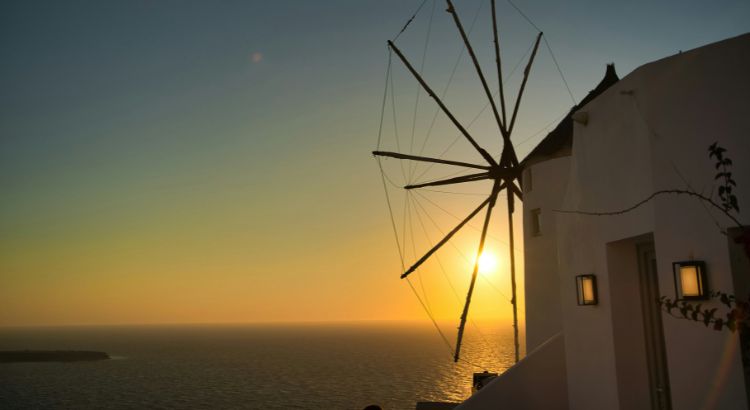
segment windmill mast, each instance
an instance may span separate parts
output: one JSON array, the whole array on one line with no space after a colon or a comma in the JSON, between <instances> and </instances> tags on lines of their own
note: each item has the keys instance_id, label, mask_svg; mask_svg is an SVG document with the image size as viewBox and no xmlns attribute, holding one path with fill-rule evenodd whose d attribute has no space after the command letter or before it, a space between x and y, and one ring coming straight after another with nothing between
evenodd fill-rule
<instances>
[{"instance_id":1,"label":"windmill mast","mask_svg":"<svg viewBox=\"0 0 750 410\"><path fill-rule=\"evenodd\" d=\"M509 194L507 196L509 236L509 244L510 266L512 297L511 301L513 313L514 345L515 360L516 364L520 360L519 329L518 324L516 280L515 271L514 233L513 224L514 202L513 195Z\"/></svg>"}]
</instances>

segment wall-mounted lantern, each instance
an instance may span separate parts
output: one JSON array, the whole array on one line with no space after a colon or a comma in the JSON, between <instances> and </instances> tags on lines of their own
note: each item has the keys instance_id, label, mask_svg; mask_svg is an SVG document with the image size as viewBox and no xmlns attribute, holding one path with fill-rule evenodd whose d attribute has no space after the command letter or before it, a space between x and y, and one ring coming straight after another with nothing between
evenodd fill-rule
<instances>
[{"instance_id":1,"label":"wall-mounted lantern","mask_svg":"<svg viewBox=\"0 0 750 410\"><path fill-rule=\"evenodd\" d=\"M682 261L673 263L673 268L676 296L676 300L704 300L708 298L707 283L705 264L703 261Z\"/></svg>"},{"instance_id":2,"label":"wall-mounted lantern","mask_svg":"<svg viewBox=\"0 0 750 410\"><path fill-rule=\"evenodd\" d=\"M582 275L576 276L577 298L578 305L597 305L598 301L597 293L596 276L592 274Z\"/></svg>"}]
</instances>

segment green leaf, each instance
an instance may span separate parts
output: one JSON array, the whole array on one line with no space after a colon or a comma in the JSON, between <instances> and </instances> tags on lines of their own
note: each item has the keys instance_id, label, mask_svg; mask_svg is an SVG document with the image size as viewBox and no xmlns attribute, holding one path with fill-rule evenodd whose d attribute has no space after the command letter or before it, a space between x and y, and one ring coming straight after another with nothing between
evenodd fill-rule
<instances>
[{"instance_id":1,"label":"green leaf","mask_svg":"<svg viewBox=\"0 0 750 410\"><path fill-rule=\"evenodd\" d=\"M737 199L735 195L730 195L729 199L730 205L733 208L738 212L739 212L738 203Z\"/></svg>"}]
</instances>

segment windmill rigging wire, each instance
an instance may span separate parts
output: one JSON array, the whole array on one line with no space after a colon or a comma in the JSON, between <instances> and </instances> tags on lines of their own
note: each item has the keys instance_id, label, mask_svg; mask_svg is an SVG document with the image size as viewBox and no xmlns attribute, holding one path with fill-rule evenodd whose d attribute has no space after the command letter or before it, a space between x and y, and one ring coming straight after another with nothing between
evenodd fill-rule
<instances>
[{"instance_id":1,"label":"windmill rigging wire","mask_svg":"<svg viewBox=\"0 0 750 410\"><path fill-rule=\"evenodd\" d=\"M459 305L460 303L460 299L456 290L452 283L448 277L438 255L435 256L445 278L456 297L459 298ZM423 222L419 212L417 209L416 214L420 223L421 224L429 245L432 247L434 243L429 236ZM490 281L486 277L482 276L483 279L488 283L490 287L502 296L509 302L511 300ZM443 232L436 223L434 219L430 217L423 206L415 199L423 213L428 217L439 232L443 233ZM455 249L463 258L468 263L470 263L470 259L454 245Z\"/></svg>"},{"instance_id":2,"label":"windmill rigging wire","mask_svg":"<svg viewBox=\"0 0 750 410\"><path fill-rule=\"evenodd\" d=\"M437 180L441 180L446 179L463 174L470 172L472 173L476 171L476 170L468 168L462 168L457 171L451 172L436 178L434 179ZM420 181L419 183L428 182L426 181Z\"/></svg>"},{"instance_id":3,"label":"windmill rigging wire","mask_svg":"<svg viewBox=\"0 0 750 410\"><path fill-rule=\"evenodd\" d=\"M518 61L511 71L503 81L503 85L511 78L531 51L533 47L533 44L529 46L526 52ZM442 152L437 158L442 159L462 137L463 136L459 133L449 145ZM470 129L473 125L486 110L490 105L488 101L483 107L468 124L466 128ZM435 164L431 163L426 168L416 179L418 180L424 176ZM492 95L495 97L499 94L499 90Z\"/></svg>"},{"instance_id":4,"label":"windmill rigging wire","mask_svg":"<svg viewBox=\"0 0 750 410\"><path fill-rule=\"evenodd\" d=\"M432 223L438 231L444 236L446 232L441 229L433 217L429 214L421 203L417 202L418 206L422 209L425 215ZM463 251L462 251L451 241L446 242L451 245L464 260L468 263L470 263L470 260Z\"/></svg>"},{"instance_id":5,"label":"windmill rigging wire","mask_svg":"<svg viewBox=\"0 0 750 410\"><path fill-rule=\"evenodd\" d=\"M407 28L412 22L420 11L426 2L428 0L423 0L422 2L414 13L411 17L404 25L394 38L393 37L392 41L396 42L395 41Z\"/></svg>"},{"instance_id":6,"label":"windmill rigging wire","mask_svg":"<svg viewBox=\"0 0 750 410\"><path fill-rule=\"evenodd\" d=\"M392 51L388 47L388 60L387 64L385 84L383 98L381 108L381 112L378 131L377 143L377 147L380 148L381 143L382 139L382 134L385 111L388 89L389 80L391 75L392 59Z\"/></svg>"},{"instance_id":7,"label":"windmill rigging wire","mask_svg":"<svg viewBox=\"0 0 750 410\"><path fill-rule=\"evenodd\" d=\"M489 348L499 361L502 361L502 357L499 352L492 343L490 343L474 320L470 320L470 321L479 336ZM460 307L460 298L456 289L450 280L444 267L438 256L436 254L436 259L443 276L451 289L457 302ZM433 243L428 234L426 228L418 211L415 212L425 235L428 241L428 243L433 244ZM463 359L462 360L476 367L486 370L486 367L474 364Z\"/></svg>"},{"instance_id":8,"label":"windmill rigging wire","mask_svg":"<svg viewBox=\"0 0 750 410\"><path fill-rule=\"evenodd\" d=\"M456 298L458 302L460 308L460 299L454 285L448 276L442 263L440 259L439 255L435 255L436 260L445 279ZM417 218L422 228L424 234L430 247L434 246L434 243L430 237L427 231L426 227L420 214L417 208L416 211Z\"/></svg>"},{"instance_id":9,"label":"windmill rigging wire","mask_svg":"<svg viewBox=\"0 0 750 410\"><path fill-rule=\"evenodd\" d=\"M385 174L380 159L376 157L381 174L381 179L382 181L392 229L398 252L402 271L405 270L404 256L401 250L401 247L398 235L391 202L387 187ZM440 328L434 317L420 296L408 276L406 280L410 288L422 307L425 311L440 337L448 348L449 354L453 354L453 348L450 342ZM473 365L476 366L481 368L481 366Z\"/></svg>"},{"instance_id":10,"label":"windmill rigging wire","mask_svg":"<svg viewBox=\"0 0 750 410\"><path fill-rule=\"evenodd\" d=\"M398 152L401 152L400 141L398 131L397 118L397 114L395 98L395 89L393 83L393 76L389 75L391 93L390 94L391 97L392 113L395 141ZM402 160L399 163L402 173L404 180L408 179L403 164ZM389 56L389 68L390 66L390 54ZM392 55L392 50L388 52Z\"/></svg>"},{"instance_id":11,"label":"windmill rigging wire","mask_svg":"<svg viewBox=\"0 0 750 410\"><path fill-rule=\"evenodd\" d=\"M432 205L455 219L459 220L463 219L448 211L442 207L431 200L426 196L417 191L416 192L417 194ZM501 239L493 235L488 234L487 237L492 239L503 244L508 245L508 242ZM465 225L477 231L481 231L481 229L475 225L468 223ZM514 247L517 252L521 252L520 250Z\"/></svg>"},{"instance_id":12,"label":"windmill rigging wire","mask_svg":"<svg viewBox=\"0 0 750 410\"><path fill-rule=\"evenodd\" d=\"M574 105L578 104L564 76L560 66L545 35L544 34L543 38L545 45L549 52L560 76L563 82ZM517 6L510 0L506 0L527 22L539 32L543 31Z\"/></svg>"},{"instance_id":13,"label":"windmill rigging wire","mask_svg":"<svg viewBox=\"0 0 750 410\"><path fill-rule=\"evenodd\" d=\"M566 88L569 95L574 106L578 104L564 75L560 66L557 60L547 39L546 34L543 38L545 45L548 50L556 68Z\"/></svg>"},{"instance_id":14,"label":"windmill rigging wire","mask_svg":"<svg viewBox=\"0 0 750 410\"><path fill-rule=\"evenodd\" d=\"M457 69L466 50L466 45L462 43L462 45L448 80L441 94L441 99L444 99L457 71ZM431 136L437 118L440 111L436 108L425 138L418 155L422 155ZM485 1L483 0L478 6L471 24L468 30L469 35L473 30L475 24L478 19L480 12ZM423 173L420 175L424 175L424 171Z\"/></svg>"},{"instance_id":15,"label":"windmill rigging wire","mask_svg":"<svg viewBox=\"0 0 750 410\"><path fill-rule=\"evenodd\" d=\"M542 32L542 30L519 8L510 0L506 0L524 19L533 27L539 32Z\"/></svg>"},{"instance_id":16,"label":"windmill rigging wire","mask_svg":"<svg viewBox=\"0 0 750 410\"><path fill-rule=\"evenodd\" d=\"M568 114L567 113L557 117L551 121L547 123L544 127L540 129L536 132L523 140L515 146L519 147L527 143L533 138L540 134L549 128L549 127L558 122L564 117Z\"/></svg>"},{"instance_id":17,"label":"windmill rigging wire","mask_svg":"<svg viewBox=\"0 0 750 410\"><path fill-rule=\"evenodd\" d=\"M387 185L386 180L396 186L386 175L380 158L378 158L378 165L381 172L381 178L386 196L391 223L399 252L402 270L405 264L406 246L407 239L411 242L411 250L416 258L416 237L414 225L414 214L426 235L428 242L431 242L427 233L419 211L414 205L415 204L419 207L432 222L437 226L434 220L426 211L416 196L412 195L412 192L407 191L404 207L403 243L399 243L398 234L392 206ZM385 107L389 84L391 89L391 99L393 114L394 135L395 135L397 148L401 153L400 140L398 134L397 117L397 113L395 101L395 90L391 73L391 55L389 52L389 59L384 96L383 105L381 112L380 128L378 134L378 147L380 146L382 133L383 118L385 114ZM429 302L422 278L420 273L419 278L422 294L421 298L411 279L407 277L407 282L446 345L451 352L453 349L450 342L440 328L436 321ZM419 106L421 92L418 87L414 104L414 108L409 146L409 153L413 153L416 130L417 115ZM545 45L549 52L552 59L573 103L576 104L575 98L548 41L545 36ZM435 6L435 1L433 1L432 13L428 25L419 73L423 73L431 31L432 22ZM401 169L402 175L407 182L411 182L419 165L415 163L407 163L408 173L404 168L404 162L399 162ZM425 4L427 0L423 0L413 15L406 23L394 38L394 40L400 36L414 20ZM424 150L432 132L438 114L437 110L420 149L420 154ZM522 17L530 24L540 32L539 37L542 37L541 31L511 0L507 0L510 5L517 10ZM466 47L465 45L461 50L456 65L442 95L446 94L462 56ZM415 191L416 194L450 215L456 217L417 191ZM459 298L454 288L448 278L442 263L438 260L440 268L454 292L454 295ZM469 125L470 127L481 116L490 104L489 101ZM456 348L460 347L460 338L463 331L464 322L466 318L462 316L462 322L459 331L459 338ZM528 141L549 127L549 124L533 135L525 139L523 143ZM459 135L440 156L440 158L449 151L460 137ZM518 361L518 335L516 331L516 361ZM430 164L425 171L420 174L420 178L424 175L434 164ZM482 277L497 291L500 292L486 277ZM518 250L512 246L511 253L511 258ZM519 62L508 77L512 76L521 62ZM459 251L465 259L467 259L454 243L450 244ZM460 359L461 361L482 368L464 359ZM490 102L496 97L497 92L495 95L491 95ZM478 14L482 4L481 2L476 14ZM485 232L483 231L482 242L484 241ZM456 351L456 361L458 361L458 351ZM480 336L487 342L483 335L479 332ZM538 46L539 40L537 37L536 46ZM407 222L408 224L408 238L407 235ZM501 240L495 239L501 242L508 243ZM524 77L524 85L526 81L526 77ZM472 278L472 289L474 282Z\"/></svg>"},{"instance_id":18,"label":"windmill rigging wire","mask_svg":"<svg viewBox=\"0 0 750 410\"><path fill-rule=\"evenodd\" d=\"M406 253L406 234L407 220L409 215L408 210L408 195L404 201L404 206L402 216L403 214L402 229L402 252L405 258L409 256Z\"/></svg>"},{"instance_id":19,"label":"windmill rigging wire","mask_svg":"<svg viewBox=\"0 0 750 410\"><path fill-rule=\"evenodd\" d=\"M405 266L404 257L401 251L401 247L398 235L391 202L386 183L385 174L379 158L377 160L381 174L381 178L388 208L391 225L399 256L402 271L405 270ZM415 296L425 312L447 348L450 355L453 354L454 349L450 342L436 321L433 315L420 296L409 277L407 277L406 280L412 292ZM463 358L459 360L486 371L485 367L475 364Z\"/></svg>"},{"instance_id":20,"label":"windmill rigging wire","mask_svg":"<svg viewBox=\"0 0 750 410\"><path fill-rule=\"evenodd\" d=\"M384 172L384 176L388 183L392 186L397 189L401 189L404 188L400 185L396 183ZM380 160L381 160L381 158L377 158Z\"/></svg>"},{"instance_id":21,"label":"windmill rigging wire","mask_svg":"<svg viewBox=\"0 0 750 410\"><path fill-rule=\"evenodd\" d=\"M439 232L444 235L445 233L439 226L437 223L425 209L423 205L417 200L417 204L419 205L423 212L433 224L438 231ZM511 299L507 295L494 285L489 279L484 276L479 276L489 284L492 289L502 296L510 303ZM459 249L456 245L451 242L449 242L467 263L471 263L471 259ZM500 239L490 235L488 235L488 238L500 242L505 242ZM424 199L428 199L426 198L423 196Z\"/></svg>"},{"instance_id":22,"label":"windmill rigging wire","mask_svg":"<svg viewBox=\"0 0 750 410\"><path fill-rule=\"evenodd\" d=\"M410 287L424 309L427 313L444 342L448 347L451 354L453 353L454 349L444 334L435 320L433 314L429 308L419 296L418 292L411 282L408 276L407 281ZM482 340L488 345L495 356L502 362L502 357L492 344L486 338L475 321L471 320L472 324ZM457 299L459 298L456 290L452 283L449 279L441 262L437 259L442 272ZM432 222L438 230L442 232L437 224L434 220L424 209L424 208L416 197L414 197L415 202ZM458 360L486 371L486 367L472 362L464 358ZM426 229L419 213L415 207L415 212L429 242L432 242L427 234ZM490 282L487 278L483 277L490 286L509 301L511 300ZM462 257L468 262L469 260L452 241L451 244ZM395 223L393 219L392 209L389 208L391 217L392 224L395 233ZM403 268L405 264L402 257L401 263ZM390 207L390 201L388 203Z\"/></svg>"},{"instance_id":23,"label":"windmill rigging wire","mask_svg":"<svg viewBox=\"0 0 750 410\"><path fill-rule=\"evenodd\" d=\"M432 223L438 232L445 236L445 233L440 227L432 216L428 213L423 205L419 201L415 196L416 203L422 210L424 214ZM484 276L480 276L489 286L504 298L510 303L513 298L510 298L488 279ZM459 248L452 242L448 242L454 249L464 260L467 263L471 264L471 259ZM490 235L487 236L494 241L503 242L502 240ZM429 201L427 198L423 196L423 199L427 199ZM472 228L478 229L476 228L472 226Z\"/></svg>"},{"instance_id":24,"label":"windmill rigging wire","mask_svg":"<svg viewBox=\"0 0 750 410\"><path fill-rule=\"evenodd\" d=\"M404 256L402 252L395 221L392 205L388 191L386 180L386 176L380 158L376 156L376 160L381 174L381 179L386 199L391 225L399 256L402 271L405 270ZM450 355L453 355L454 348L449 341L436 321L433 315L420 297L411 280L407 276L406 280L410 288L429 318L448 350ZM386 73L386 79L380 117L377 141L377 147L379 148L382 141L383 120L384 120L389 80L391 79L391 70L392 60L390 51ZM486 367L478 365L463 358L459 360L480 369L486 370Z\"/></svg>"},{"instance_id":25,"label":"windmill rigging wire","mask_svg":"<svg viewBox=\"0 0 750 410\"><path fill-rule=\"evenodd\" d=\"M475 196L480 196L485 197L488 195L485 193L475 193L455 192L438 190L422 188L421 190L424 192L430 192L448 194L456 195Z\"/></svg>"},{"instance_id":26,"label":"windmill rigging wire","mask_svg":"<svg viewBox=\"0 0 750 410\"><path fill-rule=\"evenodd\" d=\"M461 300L459 295L448 275L444 266L438 255L435 255L436 261L444 278L452 291L456 301L460 308ZM479 327L472 318L470 322L482 339L499 361L502 361L502 357L496 348L495 345L489 342ZM415 212L429 246L431 247L435 245L428 233L420 214L416 208ZM490 286L494 288L494 286L490 282Z\"/></svg>"},{"instance_id":27,"label":"windmill rigging wire","mask_svg":"<svg viewBox=\"0 0 750 410\"><path fill-rule=\"evenodd\" d=\"M419 71L419 75L423 74L431 32L434 15L436 0L433 0L431 13L427 28ZM414 140L416 128L418 108L422 89L420 84L416 84L417 89L416 94L412 123L410 146L409 152L413 154L414 148ZM412 183L411 179L418 164L414 163L409 166L409 176L410 180L408 182Z\"/></svg>"},{"instance_id":28,"label":"windmill rigging wire","mask_svg":"<svg viewBox=\"0 0 750 410\"><path fill-rule=\"evenodd\" d=\"M422 270L418 268L418 277L420 286L425 303L431 314L432 312L432 308L424 286L424 282L421 274ZM412 213L410 210L409 215L409 222L411 238L412 251L415 258L417 257L416 244L413 223L414 218L412 217ZM412 195L409 193L407 193L407 203L409 203L409 209L412 209L411 203L411 199Z\"/></svg>"}]
</instances>

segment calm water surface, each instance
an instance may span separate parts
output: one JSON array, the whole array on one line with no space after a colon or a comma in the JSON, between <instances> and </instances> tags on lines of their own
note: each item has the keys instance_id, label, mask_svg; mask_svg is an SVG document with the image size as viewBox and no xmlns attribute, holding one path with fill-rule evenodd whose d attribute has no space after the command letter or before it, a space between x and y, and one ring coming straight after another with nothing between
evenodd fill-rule
<instances>
[{"instance_id":1,"label":"calm water surface","mask_svg":"<svg viewBox=\"0 0 750 410\"><path fill-rule=\"evenodd\" d=\"M15 328L0 329L0 349L101 350L115 357L110 361L69 363L22 363L0 364L0 407L13 409L80 408L147 408L156 409L179 408L202 409L229 408L263 409L358 409L376 403L387 409L413 409L417 401L460 401L469 396L471 374L481 369L466 363L454 364L446 346L430 324L386 324L186 326ZM468 329L464 358L491 371L502 371L512 363L512 334L509 328L504 329L482 327L481 331Z\"/></svg>"}]
</instances>

